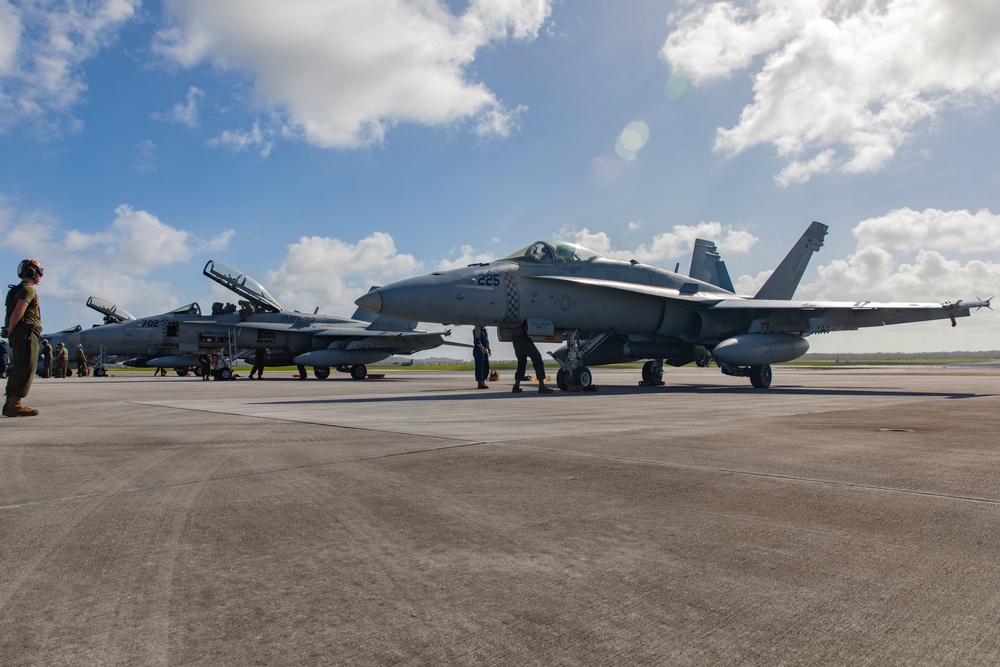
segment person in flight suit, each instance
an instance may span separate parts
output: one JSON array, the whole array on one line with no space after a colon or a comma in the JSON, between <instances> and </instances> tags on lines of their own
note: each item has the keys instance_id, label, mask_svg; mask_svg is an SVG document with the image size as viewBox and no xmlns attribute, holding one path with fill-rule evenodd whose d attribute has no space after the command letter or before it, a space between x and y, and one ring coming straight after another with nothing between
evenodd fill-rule
<instances>
[{"instance_id":1,"label":"person in flight suit","mask_svg":"<svg viewBox=\"0 0 1000 667\"><path fill-rule=\"evenodd\" d=\"M40 283L44 270L37 260L22 260L18 265L17 274L22 280L18 285L11 285L6 300L5 322L0 337L7 337L13 350L13 368L9 374L6 389L6 401L1 414L9 417L32 416L38 415L40 411L22 405L21 401L28 395L36 370L42 327L38 297L35 287Z\"/></svg>"},{"instance_id":2,"label":"person in flight suit","mask_svg":"<svg viewBox=\"0 0 1000 667\"><path fill-rule=\"evenodd\" d=\"M473 353L475 369L475 376L478 389L485 389L489 387L484 383L488 379L490 369L489 356L491 352L490 347L488 332L485 326L478 325L473 328Z\"/></svg>"},{"instance_id":3,"label":"person in flight suit","mask_svg":"<svg viewBox=\"0 0 1000 667\"><path fill-rule=\"evenodd\" d=\"M41 378L48 378L52 377L53 361L53 348L47 339L41 341L40 354L43 366L41 374Z\"/></svg>"}]
</instances>

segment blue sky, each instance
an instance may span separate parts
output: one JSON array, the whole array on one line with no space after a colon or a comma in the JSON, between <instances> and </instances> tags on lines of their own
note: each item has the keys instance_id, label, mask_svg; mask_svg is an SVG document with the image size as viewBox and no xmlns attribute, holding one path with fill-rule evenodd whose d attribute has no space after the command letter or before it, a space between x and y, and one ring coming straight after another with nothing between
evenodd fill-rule
<instances>
[{"instance_id":1,"label":"blue sky","mask_svg":"<svg viewBox=\"0 0 1000 667\"><path fill-rule=\"evenodd\" d=\"M206 307L227 297L200 273L209 258L232 264L259 279L288 308L345 315L369 285L504 255L538 238L564 237L613 255L686 270L695 236L716 239L740 291L752 293L812 219L831 225L826 245L814 259L797 296L843 300L940 301L1000 294L1000 6L995 2L776 0L743 3L568 0L418 1L127 0L0 2L0 268L35 257L48 269L41 289L44 325L51 331L99 320L84 304L90 295L112 300L136 315L154 314L196 300ZM984 311L952 328L942 322L810 337L813 351L997 350L995 314Z\"/></svg>"}]
</instances>

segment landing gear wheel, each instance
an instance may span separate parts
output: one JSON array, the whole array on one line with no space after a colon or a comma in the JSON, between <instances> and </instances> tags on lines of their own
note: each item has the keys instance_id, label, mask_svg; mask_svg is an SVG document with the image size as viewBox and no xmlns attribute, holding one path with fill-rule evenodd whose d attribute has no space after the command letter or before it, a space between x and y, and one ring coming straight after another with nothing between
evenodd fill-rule
<instances>
[{"instance_id":1,"label":"landing gear wheel","mask_svg":"<svg viewBox=\"0 0 1000 667\"><path fill-rule=\"evenodd\" d=\"M563 391L568 391L567 371L561 368L557 371L556 378L556 383L559 389Z\"/></svg>"},{"instance_id":2,"label":"landing gear wheel","mask_svg":"<svg viewBox=\"0 0 1000 667\"><path fill-rule=\"evenodd\" d=\"M232 379L232 370L229 368L223 368L216 371L215 379L227 381Z\"/></svg>"},{"instance_id":3,"label":"landing gear wheel","mask_svg":"<svg viewBox=\"0 0 1000 667\"><path fill-rule=\"evenodd\" d=\"M359 364L351 367L350 373L352 378L358 380L363 380L367 375L367 367L363 364Z\"/></svg>"},{"instance_id":4,"label":"landing gear wheel","mask_svg":"<svg viewBox=\"0 0 1000 667\"><path fill-rule=\"evenodd\" d=\"M107 374L106 370L102 367L98 367L100 368L95 368L94 372L94 376L97 377L105 377Z\"/></svg>"},{"instance_id":5,"label":"landing gear wheel","mask_svg":"<svg viewBox=\"0 0 1000 667\"><path fill-rule=\"evenodd\" d=\"M765 364L760 366L751 366L749 374L750 380L753 387L759 389L766 389L770 387L772 380L772 371L770 365Z\"/></svg>"},{"instance_id":6,"label":"landing gear wheel","mask_svg":"<svg viewBox=\"0 0 1000 667\"><path fill-rule=\"evenodd\" d=\"M323 380L327 379L330 374L330 367L325 367L318 366L313 368L316 378Z\"/></svg>"},{"instance_id":7,"label":"landing gear wheel","mask_svg":"<svg viewBox=\"0 0 1000 667\"><path fill-rule=\"evenodd\" d=\"M651 360L645 363L642 368L642 376L643 384L647 386L652 385L657 385L661 384L663 375L662 366Z\"/></svg>"},{"instance_id":8,"label":"landing gear wheel","mask_svg":"<svg viewBox=\"0 0 1000 667\"><path fill-rule=\"evenodd\" d=\"M185 367L181 367L183 368L176 368L175 370L176 374L180 377L184 377L188 375L189 373L189 369ZM196 373L197 375L197 370Z\"/></svg>"},{"instance_id":9,"label":"landing gear wheel","mask_svg":"<svg viewBox=\"0 0 1000 667\"><path fill-rule=\"evenodd\" d=\"M196 367L195 366L194 372L195 376L200 378L204 375L204 371L200 365Z\"/></svg>"},{"instance_id":10,"label":"landing gear wheel","mask_svg":"<svg viewBox=\"0 0 1000 667\"><path fill-rule=\"evenodd\" d=\"M587 367L581 367L572 374L572 379L571 384L576 385L586 390L590 389L593 383L592 373Z\"/></svg>"}]
</instances>

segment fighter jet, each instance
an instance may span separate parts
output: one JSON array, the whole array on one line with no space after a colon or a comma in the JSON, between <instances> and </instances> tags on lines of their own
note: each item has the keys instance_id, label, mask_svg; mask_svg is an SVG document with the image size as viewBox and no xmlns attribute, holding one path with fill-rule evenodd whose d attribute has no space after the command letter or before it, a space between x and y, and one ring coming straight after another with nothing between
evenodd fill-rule
<instances>
[{"instance_id":1,"label":"fighter jet","mask_svg":"<svg viewBox=\"0 0 1000 667\"><path fill-rule=\"evenodd\" d=\"M232 371L227 362L253 349L269 349L269 366L292 365L312 366L318 379L326 379L332 367L359 380L367 377L367 366L395 354L405 355L451 343L443 340L450 332L416 331L416 322L405 322L386 317L373 317L365 311L358 310L364 319L349 318L284 310L260 283L232 266L210 260L203 270L204 275L242 297L237 304L214 303L210 315L204 315L196 304L164 314L96 327L79 333L81 341L92 344L157 346L169 351L162 356L145 360L145 366L181 368L197 368L201 355L216 355L224 360L216 372L218 379L231 379Z\"/></svg>"},{"instance_id":2,"label":"fighter jet","mask_svg":"<svg viewBox=\"0 0 1000 667\"><path fill-rule=\"evenodd\" d=\"M136 356L137 351L131 348L127 349L110 349L100 346L83 345L84 352L88 360L93 363L93 372L95 376L102 377L106 375L105 365L114 359ZM76 347L80 342L79 334L83 331L81 325L77 325L54 333L44 333L42 338L48 340L54 350L60 342L69 350L71 366L68 371L71 375ZM109 301L93 296L88 299L86 305L104 315L104 323L111 323L134 319L130 314ZM39 370L43 361L39 358Z\"/></svg>"},{"instance_id":3,"label":"fighter jet","mask_svg":"<svg viewBox=\"0 0 1000 667\"><path fill-rule=\"evenodd\" d=\"M561 367L556 380L561 389L592 388L592 375L587 365L648 358L642 373L645 384L660 384L663 362L676 367L695 361L704 366L713 360L726 375L748 377L754 388L768 388L772 381L772 364L794 360L809 350L808 335L869 327L939 319L954 320L970 315L970 310L990 306L990 299L939 303L900 303L809 301L791 299L810 258L822 245L828 226L814 221L754 297L735 294L727 272L710 241L698 246L689 277L634 261L612 260L576 244L558 241L538 241L499 260L403 280L373 290L356 301L359 306L378 314L444 324L495 325L503 341L514 328L525 326L535 340L566 341L565 353L555 355Z\"/></svg>"}]
</instances>

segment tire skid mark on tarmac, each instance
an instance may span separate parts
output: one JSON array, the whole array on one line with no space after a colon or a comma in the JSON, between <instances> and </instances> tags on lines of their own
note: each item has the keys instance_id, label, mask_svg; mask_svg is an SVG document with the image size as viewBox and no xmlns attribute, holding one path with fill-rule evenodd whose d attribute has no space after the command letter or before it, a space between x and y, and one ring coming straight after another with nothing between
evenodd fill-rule
<instances>
[{"instance_id":1,"label":"tire skid mark on tarmac","mask_svg":"<svg viewBox=\"0 0 1000 667\"><path fill-rule=\"evenodd\" d=\"M11 577L9 584L0 591L0 610L4 610L17 591L21 589L43 565L53 551L60 545L84 522L99 511L107 502L120 493L138 490L126 486L128 480L121 479L122 470L132 472L132 479L161 465L166 461L182 455L187 446L179 450L172 450L159 457L144 457L141 464L122 466L117 469L114 478L118 480L118 484L110 484L105 480L99 480L83 485L82 489L94 487L91 491L58 498L53 498L0 507L0 511L24 507L51 504L43 513L41 520L37 517L33 520L33 525L58 526L53 533L48 533L42 541L45 545L32 549L33 556L20 567L8 563L7 572L17 571ZM67 510L67 502L72 504ZM30 532L29 538L36 533Z\"/></svg>"}]
</instances>

